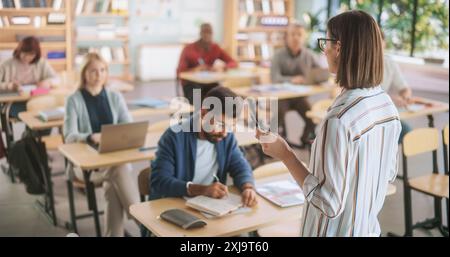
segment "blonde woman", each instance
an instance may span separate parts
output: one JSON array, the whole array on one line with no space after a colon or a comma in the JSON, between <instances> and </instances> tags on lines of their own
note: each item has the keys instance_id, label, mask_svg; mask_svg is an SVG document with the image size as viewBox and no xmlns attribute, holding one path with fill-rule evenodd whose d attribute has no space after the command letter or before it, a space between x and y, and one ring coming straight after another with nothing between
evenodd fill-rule
<instances>
[{"instance_id":1,"label":"blonde woman","mask_svg":"<svg viewBox=\"0 0 450 257\"><path fill-rule=\"evenodd\" d=\"M326 117L320 126L318 135L313 145L309 168L305 167L285 141L280 136L257 134L261 138L263 151L269 155L282 160L303 191L306 199L301 230L301 236L381 236L379 221L377 217L383 205L389 182L395 180L397 169L397 143L401 130L398 112L391 99L380 86L383 80L383 49L380 31L374 19L367 13L360 11L349 11L331 18L327 26L327 37L319 40L319 45L327 58L330 72L336 74L336 82L343 90L329 109Z\"/></svg>"},{"instance_id":2,"label":"blonde woman","mask_svg":"<svg viewBox=\"0 0 450 257\"><path fill-rule=\"evenodd\" d=\"M80 87L75 93L68 98L66 106L66 114L64 122L64 136L67 143L84 142L100 143L100 134L102 125L123 123L128 123L132 121L125 102L121 94L107 88L108 68L107 63L97 54L91 53L86 56L81 70ZM102 183L106 202L105 213L105 236L124 236L124 212L130 219L129 206L139 201L139 195L137 189L137 184L133 181L131 172L133 167L129 164L106 168L92 174L91 179L94 183ZM83 175L80 169L75 169L75 175L81 180L83 180Z\"/></svg>"}]
</instances>

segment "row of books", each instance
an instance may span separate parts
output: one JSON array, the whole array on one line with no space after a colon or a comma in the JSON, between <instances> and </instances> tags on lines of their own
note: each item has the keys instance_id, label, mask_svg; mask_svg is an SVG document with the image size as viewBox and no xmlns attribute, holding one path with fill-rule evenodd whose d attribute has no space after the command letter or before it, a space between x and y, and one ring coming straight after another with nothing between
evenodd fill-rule
<instances>
[{"instance_id":1,"label":"row of books","mask_svg":"<svg viewBox=\"0 0 450 257\"><path fill-rule=\"evenodd\" d=\"M246 15L242 15L240 18L239 22L239 26L242 30L243 29L250 27L264 26L265 27L283 27L287 26L289 22L289 18L286 16L268 16Z\"/></svg>"},{"instance_id":2,"label":"row of books","mask_svg":"<svg viewBox=\"0 0 450 257\"><path fill-rule=\"evenodd\" d=\"M277 14L282 15L286 14L286 7L285 0L241 0L240 3L240 12L242 13L253 14L257 12L259 12L265 14Z\"/></svg>"},{"instance_id":3,"label":"row of books","mask_svg":"<svg viewBox=\"0 0 450 257\"><path fill-rule=\"evenodd\" d=\"M51 7L56 10L61 10L59 9L64 8L64 2L66 1L60 0L55 0L51 1L45 0L1 0L0 3L0 9L3 8L14 8L18 9L23 8L40 8Z\"/></svg>"},{"instance_id":4,"label":"row of books","mask_svg":"<svg viewBox=\"0 0 450 257\"><path fill-rule=\"evenodd\" d=\"M28 16L11 16L13 17L4 16L0 17L0 27L18 26L27 25L32 25L37 28L39 28L43 27L47 25L56 25L65 24L65 18L66 20L65 14L59 13L50 13L46 16L36 16L32 17Z\"/></svg>"},{"instance_id":5,"label":"row of books","mask_svg":"<svg viewBox=\"0 0 450 257\"><path fill-rule=\"evenodd\" d=\"M253 44L249 43L249 44L243 46L239 46L238 49L238 56L242 59L254 59L259 58L263 60L268 60L272 58L274 51L274 47L266 43L260 44Z\"/></svg>"},{"instance_id":6,"label":"row of books","mask_svg":"<svg viewBox=\"0 0 450 257\"><path fill-rule=\"evenodd\" d=\"M75 11L76 15L83 14L100 13L104 14L108 13L124 15L128 14L128 0L78 0L76 4Z\"/></svg>"},{"instance_id":7,"label":"row of books","mask_svg":"<svg viewBox=\"0 0 450 257\"><path fill-rule=\"evenodd\" d=\"M102 24L97 24L97 26L78 26L77 29L77 33L80 38L87 38L108 39L121 38L127 37L129 32L128 27L124 26L116 26L115 24L109 23L100 23Z\"/></svg>"},{"instance_id":8,"label":"row of books","mask_svg":"<svg viewBox=\"0 0 450 257\"><path fill-rule=\"evenodd\" d=\"M284 43L284 32L282 31L277 32L279 31L268 34L268 33L263 32L240 33L235 34L235 39L241 42L266 43L270 42L273 45L279 45Z\"/></svg>"},{"instance_id":9,"label":"row of books","mask_svg":"<svg viewBox=\"0 0 450 257\"><path fill-rule=\"evenodd\" d=\"M127 59L126 52L124 48L125 47L112 47L105 46L101 47L92 47L84 48L82 47L78 48L78 53L75 60L76 64L80 65L82 61L84 56L88 53L90 53L94 52L100 54L105 60L105 61L109 63L114 61L115 62L125 62Z\"/></svg>"}]
</instances>

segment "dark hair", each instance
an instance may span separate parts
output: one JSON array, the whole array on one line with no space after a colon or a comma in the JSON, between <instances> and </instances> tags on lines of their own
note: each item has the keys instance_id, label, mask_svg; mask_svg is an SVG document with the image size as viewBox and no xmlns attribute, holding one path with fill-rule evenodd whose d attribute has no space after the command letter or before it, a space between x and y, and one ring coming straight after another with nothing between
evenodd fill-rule
<instances>
[{"instance_id":1,"label":"dark hair","mask_svg":"<svg viewBox=\"0 0 450 257\"><path fill-rule=\"evenodd\" d=\"M36 55L32 62L33 64L38 62L40 60L41 56L41 51L40 44L39 40L35 37L32 36L24 38L21 42L20 41L17 47L14 51L13 53L13 57L17 59L20 59L20 54L23 53L32 53Z\"/></svg>"},{"instance_id":2,"label":"dark hair","mask_svg":"<svg viewBox=\"0 0 450 257\"><path fill-rule=\"evenodd\" d=\"M377 86L382 83L383 77L383 45L380 30L375 20L370 15L365 12L357 10L353 10L338 15L330 19L327 26L328 31L331 37L340 42L341 45L338 63L338 69L336 73L336 81L341 87L349 89L360 88L369 88Z\"/></svg>"},{"instance_id":3,"label":"dark hair","mask_svg":"<svg viewBox=\"0 0 450 257\"><path fill-rule=\"evenodd\" d=\"M209 97L214 97L218 99L221 103L222 107L221 111L223 115L225 115L229 117L236 118L238 114L242 109L242 98L228 88L222 86L218 86L208 91L204 98L205 99ZM233 105L232 113L227 113L226 106L227 99L232 100L237 104Z\"/></svg>"}]
</instances>

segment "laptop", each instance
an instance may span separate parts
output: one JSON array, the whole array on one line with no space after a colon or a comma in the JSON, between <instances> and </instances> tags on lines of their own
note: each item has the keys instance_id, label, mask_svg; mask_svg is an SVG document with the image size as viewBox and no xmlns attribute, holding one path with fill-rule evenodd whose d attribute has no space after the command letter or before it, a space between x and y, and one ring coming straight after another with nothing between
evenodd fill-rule
<instances>
[{"instance_id":1,"label":"laptop","mask_svg":"<svg viewBox=\"0 0 450 257\"><path fill-rule=\"evenodd\" d=\"M101 129L100 145L92 144L88 144L93 148L99 152L97 153L107 153L112 152L143 147L145 143L148 127L149 124L148 121L137 122L121 124L107 125L103 125Z\"/></svg>"},{"instance_id":2,"label":"laptop","mask_svg":"<svg viewBox=\"0 0 450 257\"><path fill-rule=\"evenodd\" d=\"M330 72L329 72L328 68L313 68L306 74L305 79L305 83L303 83L307 85L311 85L318 84L324 82L328 80L330 76Z\"/></svg>"}]
</instances>

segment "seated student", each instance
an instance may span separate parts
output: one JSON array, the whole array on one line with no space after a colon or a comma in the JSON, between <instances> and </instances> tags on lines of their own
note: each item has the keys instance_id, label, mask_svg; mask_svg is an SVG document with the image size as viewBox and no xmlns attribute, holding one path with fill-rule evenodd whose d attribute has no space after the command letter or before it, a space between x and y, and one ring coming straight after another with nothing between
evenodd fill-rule
<instances>
[{"instance_id":1,"label":"seated student","mask_svg":"<svg viewBox=\"0 0 450 257\"><path fill-rule=\"evenodd\" d=\"M404 108L411 104L412 100L412 91L408 84L404 78L398 65L389 55L385 54L384 57L384 74L383 81L381 85L384 91L388 93L397 107ZM409 124L401 120L402 130L399 140L399 143L401 143L404 136L412 130ZM382 31L383 46L386 47L385 36Z\"/></svg>"},{"instance_id":2,"label":"seated student","mask_svg":"<svg viewBox=\"0 0 450 257\"><path fill-rule=\"evenodd\" d=\"M121 94L107 89L108 67L106 62L96 53L89 53L85 58L81 71L80 85L80 89L68 98L66 106L66 113L64 123L64 135L66 143L81 142L87 142L100 143L100 134L102 125L123 123L130 123L132 119L128 111L127 106ZM124 211L130 219L129 208L132 204L139 202L139 194L137 189L137 185L132 178L132 167L129 163L124 165L111 167L92 173L91 180L95 183L102 183L106 202L105 213L105 236L124 236ZM74 169L76 175L78 179L83 180L83 175L80 169Z\"/></svg>"},{"instance_id":3,"label":"seated student","mask_svg":"<svg viewBox=\"0 0 450 257\"><path fill-rule=\"evenodd\" d=\"M202 108L200 115L196 114L186 123L171 127L165 132L159 141L155 159L152 163L152 173L150 177L150 200L168 197L178 197L203 195L215 198L223 198L227 193L226 181L229 174L232 178L235 186L241 191L243 203L247 206L254 206L256 202L256 196L251 168L240 149L233 133L226 133L224 122L234 122L238 110L234 109L232 113L225 113L225 99L237 97L232 91L220 86L209 91L205 98L214 97L221 102L222 108L215 118L209 119L210 115L208 109ZM195 127L200 127L197 132L193 131ZM185 131L181 130L184 126Z\"/></svg>"},{"instance_id":4,"label":"seated student","mask_svg":"<svg viewBox=\"0 0 450 257\"><path fill-rule=\"evenodd\" d=\"M210 23L203 23L200 28L200 39L192 44L188 44L183 50L181 54L177 71L177 76L178 78L181 72L196 71L211 71L220 72L224 71L228 68L233 68L237 67L237 63L217 44L213 42L213 29ZM189 100L190 104L193 104L193 89L200 89L202 98L206 94L208 90L219 84L215 84L204 86L188 81L181 80L181 83L185 97ZM216 65L217 60L225 61L225 65Z\"/></svg>"},{"instance_id":5,"label":"seated student","mask_svg":"<svg viewBox=\"0 0 450 257\"><path fill-rule=\"evenodd\" d=\"M304 42L306 38L306 31L303 25L296 23L291 23L288 27L285 37L285 41L286 46L278 50L274 55L271 68L271 77L272 83L283 83L302 84L306 83L306 77L311 70L315 68L320 68L319 60L315 54L304 46ZM312 107L306 97L297 98L279 101L279 119L279 123L284 129L281 134L285 137L286 135L286 127L284 117L287 111L292 110L296 110L305 122L305 127L300 140L304 145L308 145L310 140L313 136L315 126L313 122L306 114Z\"/></svg>"},{"instance_id":6,"label":"seated student","mask_svg":"<svg viewBox=\"0 0 450 257\"><path fill-rule=\"evenodd\" d=\"M56 74L55 72L46 59L41 56L41 51L40 44L37 38L33 37L25 37L18 45L13 53L13 57L3 62L0 66L0 84L1 88L5 88L12 83L14 87L19 88L23 85L36 85L37 87L50 88L52 80L56 78ZM17 118L20 112L26 111L26 102L21 102L19 103L14 103L11 107L9 115L12 117Z\"/></svg>"}]
</instances>

